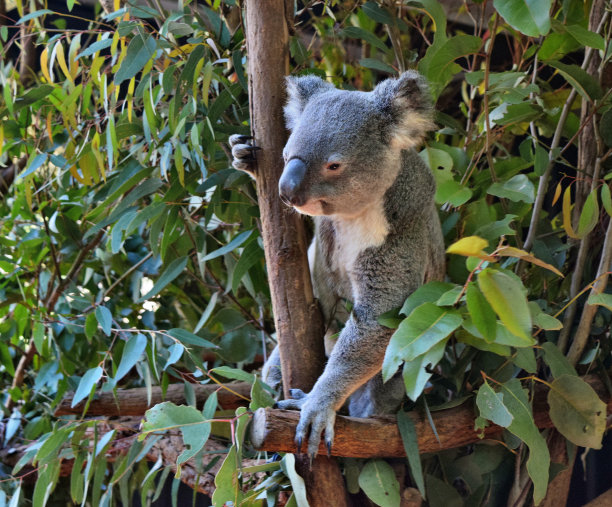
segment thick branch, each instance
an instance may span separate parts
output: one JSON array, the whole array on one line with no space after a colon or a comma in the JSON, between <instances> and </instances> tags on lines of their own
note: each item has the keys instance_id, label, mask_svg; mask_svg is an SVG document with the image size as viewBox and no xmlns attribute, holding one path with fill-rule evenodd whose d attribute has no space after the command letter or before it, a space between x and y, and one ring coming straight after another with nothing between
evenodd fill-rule
<instances>
[{"instance_id":1,"label":"thick branch","mask_svg":"<svg viewBox=\"0 0 612 507\"><path fill-rule=\"evenodd\" d=\"M339 415L336 419L334 443L331 454L337 456L362 458L405 457L405 452L401 437L394 416L388 417L361 419ZM443 450L464 446L478 441L482 438L474 428L474 410L470 403L463 406L432 413L433 420L439 439L437 439L426 415L413 412L409 414L415 424L420 453L439 452ZM294 440L295 429L299 418L299 412L263 408L256 411L251 426L251 441L256 449L274 452L297 452ZM549 428L553 426L548 414L546 398L548 388L537 385L533 411L536 425L540 428ZM608 405L608 413L612 412L612 400L602 381L596 376L583 377ZM497 436L504 430L500 426L492 425L484 429L484 437L489 438ZM324 455L327 451L322 441L318 452Z\"/></svg>"},{"instance_id":2,"label":"thick branch","mask_svg":"<svg viewBox=\"0 0 612 507\"><path fill-rule=\"evenodd\" d=\"M164 401L169 401L179 405L186 403L184 388L184 384L170 384L164 397L161 387L155 386L151 388L151 403L147 402L147 388L117 389L116 397L112 392L101 393L92 400L87 411L87 416L142 416L151 407ZM225 384L192 385L198 410L202 408L205 401L213 392L217 392L219 405L226 410L248 405L251 386L245 382ZM81 414L84 408L86 400L71 408L74 393L69 393L62 400L54 412L55 417L73 414Z\"/></svg>"}]
</instances>

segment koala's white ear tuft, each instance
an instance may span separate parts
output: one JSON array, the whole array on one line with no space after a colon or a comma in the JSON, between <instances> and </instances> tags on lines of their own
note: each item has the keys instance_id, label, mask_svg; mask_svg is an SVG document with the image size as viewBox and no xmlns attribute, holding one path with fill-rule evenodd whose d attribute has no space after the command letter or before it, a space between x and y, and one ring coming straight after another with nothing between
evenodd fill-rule
<instances>
[{"instance_id":1,"label":"koala's white ear tuft","mask_svg":"<svg viewBox=\"0 0 612 507\"><path fill-rule=\"evenodd\" d=\"M287 86L287 102L284 109L287 126L291 131L297 122L300 115L311 97L317 94L334 89L333 85L314 75L308 75L300 77L287 76L286 80Z\"/></svg>"},{"instance_id":2,"label":"koala's white ear tuft","mask_svg":"<svg viewBox=\"0 0 612 507\"><path fill-rule=\"evenodd\" d=\"M435 128L431 99L425 79L415 71L410 70L403 73L396 79L388 79L380 83L373 91L378 106L385 114L389 115L390 123L391 144L404 149L413 147L421 143L427 132Z\"/></svg>"}]
</instances>

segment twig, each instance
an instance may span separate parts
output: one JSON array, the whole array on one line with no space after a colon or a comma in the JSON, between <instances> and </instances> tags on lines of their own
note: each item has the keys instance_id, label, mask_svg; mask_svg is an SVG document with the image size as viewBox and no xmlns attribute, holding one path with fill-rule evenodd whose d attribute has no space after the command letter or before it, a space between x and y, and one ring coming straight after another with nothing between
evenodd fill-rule
<instances>
[{"instance_id":1,"label":"twig","mask_svg":"<svg viewBox=\"0 0 612 507\"><path fill-rule=\"evenodd\" d=\"M586 346L590 333L592 321L597 310L597 305L592 305L587 302L584 307L578 327L571 347L567 355L569 361L574 365L578 362ZM609 276L609 268L612 261L612 220L610 220L607 229L597 274L598 279L590 291L590 295L597 295L602 293L606 286Z\"/></svg>"}]
</instances>

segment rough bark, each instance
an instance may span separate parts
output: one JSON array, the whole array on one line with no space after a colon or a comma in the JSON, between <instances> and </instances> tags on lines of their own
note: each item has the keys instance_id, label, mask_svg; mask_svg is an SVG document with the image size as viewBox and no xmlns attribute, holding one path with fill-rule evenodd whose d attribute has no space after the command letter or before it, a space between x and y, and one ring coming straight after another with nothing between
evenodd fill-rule
<instances>
[{"instance_id":1,"label":"rough bark","mask_svg":"<svg viewBox=\"0 0 612 507\"><path fill-rule=\"evenodd\" d=\"M404 446L394 417L387 417L363 419L343 416L336 417L334 444L331 455L337 456L363 458L385 458L405 456ZM409 414L415 425L420 453L438 452L444 450L463 446L479 441L481 436L474 428L474 408L469 403L462 406L432 413L433 421L438 434L438 440L426 415L415 412ZM267 408L256 411L251 426L251 441L256 449L274 452L298 452L292 438L299 418L299 412L278 410ZM533 405L534 419L538 428L552 428L553 424L549 417L546 399L548 389L543 386L537 386ZM589 375L583 378L608 405L608 413L612 413L612 400L602 381L596 376ZM502 432L503 428L495 425L491 425L484 429L484 438L493 438ZM326 450L322 441L318 452L324 455Z\"/></svg>"},{"instance_id":2,"label":"rough bark","mask_svg":"<svg viewBox=\"0 0 612 507\"><path fill-rule=\"evenodd\" d=\"M278 181L282 172L282 150L286 141L283 113L285 94L284 76L289 72L289 34L293 21L293 2L289 0L246 0L246 33L249 79L249 97L252 134L256 145L261 148L255 170L263 239L273 309L280 353L284 392L287 397L291 387L309 391L322 371L324 362L323 335L323 323L319 308L313 296L307 260L307 240L303 223L297 214L281 204L278 194ZM336 461L318 458L311 466L304 460L297 459L297 470L305 479L310 505L314 507L328 505L331 497L337 506L347 505L344 484ZM289 435L288 440L293 442L293 435Z\"/></svg>"},{"instance_id":3,"label":"rough bark","mask_svg":"<svg viewBox=\"0 0 612 507\"><path fill-rule=\"evenodd\" d=\"M608 490L588 503L583 506L585 507L607 507L612 505L612 489Z\"/></svg>"},{"instance_id":4,"label":"rough bark","mask_svg":"<svg viewBox=\"0 0 612 507\"><path fill-rule=\"evenodd\" d=\"M118 389L116 395L111 392L101 393L92 400L87 411L87 416L131 416L144 415L146 411L153 406L164 401L169 401L179 405L186 403L184 384L170 384L164 397L161 387L155 386L151 388L151 402L147 401L147 388ZM234 409L240 406L247 406L249 401L251 385L245 382L227 384L192 385L198 410L202 408L206 400L213 392L217 392L219 404L225 410ZM83 411L86 400L73 407L71 406L74 393L68 393L62 400L53 414L57 417L73 414L80 415Z\"/></svg>"},{"instance_id":5,"label":"rough bark","mask_svg":"<svg viewBox=\"0 0 612 507\"><path fill-rule=\"evenodd\" d=\"M560 507L566 505L570 487L574 461L576 452L572 456L568 456L567 449L567 440L557 430L552 430L547 443L549 448L551 462L563 464L566 468L559 472L550 483L545 497L539 507Z\"/></svg>"}]
</instances>

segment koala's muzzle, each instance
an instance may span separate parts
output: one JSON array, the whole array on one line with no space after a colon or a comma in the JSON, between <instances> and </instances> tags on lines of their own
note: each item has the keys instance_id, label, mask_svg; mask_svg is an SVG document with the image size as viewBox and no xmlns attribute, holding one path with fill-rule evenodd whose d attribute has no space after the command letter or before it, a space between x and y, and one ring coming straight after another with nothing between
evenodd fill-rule
<instances>
[{"instance_id":1,"label":"koala's muzzle","mask_svg":"<svg viewBox=\"0 0 612 507\"><path fill-rule=\"evenodd\" d=\"M306 165L301 159L293 158L286 165L279 181L279 193L282 201L289 206L300 206L304 204L306 200L300 187L301 187L304 181L306 173Z\"/></svg>"}]
</instances>

